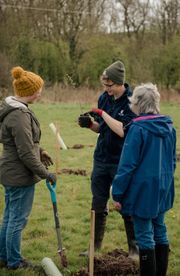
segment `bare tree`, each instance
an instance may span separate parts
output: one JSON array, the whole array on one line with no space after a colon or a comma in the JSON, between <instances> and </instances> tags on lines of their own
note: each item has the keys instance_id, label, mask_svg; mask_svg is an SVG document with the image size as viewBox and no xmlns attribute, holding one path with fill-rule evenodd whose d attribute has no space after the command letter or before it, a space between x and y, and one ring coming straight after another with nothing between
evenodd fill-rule
<instances>
[{"instance_id":1,"label":"bare tree","mask_svg":"<svg viewBox=\"0 0 180 276\"><path fill-rule=\"evenodd\" d=\"M25 33L34 37L42 38L50 41L57 42L61 39L69 43L69 50L70 56L72 60L80 58L77 55L77 45L79 41L80 37L83 32L93 32L98 30L101 25L103 15L104 11L104 4L106 0L34 0L0 0L0 7L4 8L5 19L8 26L9 18L9 14L13 18L17 20L18 24L14 24L14 28L22 34L22 28Z\"/></svg>"},{"instance_id":2,"label":"bare tree","mask_svg":"<svg viewBox=\"0 0 180 276\"><path fill-rule=\"evenodd\" d=\"M89 35L98 30L101 24L102 14L103 16L104 6L105 0L69 0L63 1L56 0L56 6L57 10L56 17L53 17L54 34L57 41L59 37L60 37L68 43L69 47L69 54L72 62L72 76L74 78L77 83L79 81L73 75L76 75L77 67L81 57L84 51L81 47L81 39L84 34Z\"/></svg>"},{"instance_id":3,"label":"bare tree","mask_svg":"<svg viewBox=\"0 0 180 276\"><path fill-rule=\"evenodd\" d=\"M105 0L75 0L63 1L56 0L57 14L53 21L53 24L56 31L56 35L62 37L68 42L70 50L70 56L73 60L76 55L76 50L81 34L85 32L89 32L93 33L97 29L100 24L101 16L104 10L104 4Z\"/></svg>"},{"instance_id":4,"label":"bare tree","mask_svg":"<svg viewBox=\"0 0 180 276\"><path fill-rule=\"evenodd\" d=\"M148 18L149 9L150 5L150 1L148 0L144 1L138 0L116 0L116 3L119 3L121 7L121 12L123 19L123 27L125 34L126 32L129 38L133 35L135 34L135 35L138 40L141 33L141 39L143 38Z\"/></svg>"},{"instance_id":5,"label":"bare tree","mask_svg":"<svg viewBox=\"0 0 180 276\"><path fill-rule=\"evenodd\" d=\"M163 44L167 44L165 43L168 41L175 35L179 32L180 22L180 18L179 20L180 14L180 0L160 0L159 3L157 3L155 11L155 18L156 18L160 33Z\"/></svg>"}]
</instances>

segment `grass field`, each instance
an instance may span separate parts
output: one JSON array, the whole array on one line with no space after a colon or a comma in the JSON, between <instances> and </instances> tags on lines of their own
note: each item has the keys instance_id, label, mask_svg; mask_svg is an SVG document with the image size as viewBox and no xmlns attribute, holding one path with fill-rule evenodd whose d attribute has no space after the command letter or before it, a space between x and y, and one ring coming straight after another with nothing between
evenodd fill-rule
<instances>
[{"instance_id":1,"label":"grass field","mask_svg":"<svg viewBox=\"0 0 180 276\"><path fill-rule=\"evenodd\" d=\"M60 260L57 254L57 243L54 225L53 213L49 193L43 180L37 185L33 208L28 224L23 233L22 250L22 255L38 264L45 257L50 257L59 268L64 275L70 275L72 271L76 271L86 264L86 260L79 257L79 252L88 247L90 226L90 209L91 203L90 180L90 175L92 167L92 158L97 135L89 130L78 128L77 119L79 114L88 110L91 107L87 105L80 106L77 104L42 104L38 103L32 107L40 121L42 130L42 135L41 146L47 149L54 159L57 160L58 169L83 169L87 171L87 176L71 175L63 174L58 176L57 189L57 194L58 206L62 231L62 236L63 244L66 249L67 258L69 263L68 270L63 271L60 265ZM180 166L177 162L176 177L176 197L174 207L167 215L166 221L168 227L171 249L168 275L180 275L180 203L179 199L180 195ZM122 248L127 250L123 221L117 212L112 211L112 200L109 201L110 211L107 223L107 228L102 249L102 253L110 251L116 248ZM177 152L180 153L180 127L178 119L180 118L180 111L179 104L172 104L164 103L161 107L161 113L172 115L177 132ZM58 127L66 145L70 147L76 144L81 144L85 146L81 149L75 149L61 150L57 149L56 140L48 125L52 122L56 123ZM0 275L5 276L16 275L21 276L44 275L42 271L40 274L33 272L22 270L12 272L2 269ZM0 218L1 220L4 204L3 187L0 185ZM55 166L49 170L55 171Z\"/></svg>"}]
</instances>

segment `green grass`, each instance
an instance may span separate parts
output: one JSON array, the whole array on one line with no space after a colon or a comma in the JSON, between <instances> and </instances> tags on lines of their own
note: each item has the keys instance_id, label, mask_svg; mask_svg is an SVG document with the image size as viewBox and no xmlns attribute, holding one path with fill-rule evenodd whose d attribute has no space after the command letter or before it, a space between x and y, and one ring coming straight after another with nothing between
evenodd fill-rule
<instances>
[{"instance_id":1,"label":"green grass","mask_svg":"<svg viewBox=\"0 0 180 276\"><path fill-rule=\"evenodd\" d=\"M67 168L72 169L85 169L87 172L87 176L67 175L63 174L58 177L57 188L57 194L58 208L60 217L63 245L66 249L66 253L69 263L68 270L63 271L57 251L57 242L52 209L49 192L46 187L44 180L37 184L33 208L28 224L23 233L22 248L22 255L33 261L37 265L45 257L50 257L53 261L60 269L63 275L70 275L70 272L76 271L86 264L86 260L79 257L79 251L88 248L90 227L90 209L91 203L90 180L90 176L92 165L94 147L96 143L97 135L89 130L80 128L77 123L78 116L81 112L79 104L41 104L39 103L32 106L41 124L42 134L41 146L47 149L54 159L58 159L58 165L59 169ZM180 215L179 211L180 207L180 201L178 200L180 196L180 166L177 162L176 179L176 197L174 207L167 215L166 219L169 235L171 245L171 249L168 275L180 275ZM108 216L107 229L104 240L102 252L110 251L118 247L127 250L126 239L122 220L118 213L111 211ZM55 137L48 125L52 122L57 124L64 141L67 146L71 147L75 144L82 144L86 147L80 149L58 150ZM180 110L179 105L166 103L161 106L162 113L172 115L177 131L177 137L180 138L180 132L178 119L180 116ZM5 276L15 275L22 276L44 275L43 272L38 273L21 270L12 272L2 269L0 275ZM3 187L0 185L0 220L2 217L4 202ZM177 151L180 152L180 143L177 138ZM91 107L84 104L83 109L84 112ZM112 210L112 200L109 201L110 210ZM55 171L55 166L49 170ZM93 148L88 146L93 144Z\"/></svg>"}]
</instances>

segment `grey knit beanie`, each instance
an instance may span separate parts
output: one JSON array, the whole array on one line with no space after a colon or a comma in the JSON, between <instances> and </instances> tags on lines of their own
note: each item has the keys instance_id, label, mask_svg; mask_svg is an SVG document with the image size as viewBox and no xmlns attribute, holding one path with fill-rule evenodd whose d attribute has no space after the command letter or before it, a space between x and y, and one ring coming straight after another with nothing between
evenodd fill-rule
<instances>
[{"instance_id":1,"label":"grey knit beanie","mask_svg":"<svg viewBox=\"0 0 180 276\"><path fill-rule=\"evenodd\" d=\"M117 61L115 62L108 67L107 67L103 73L103 75L105 75L112 81L116 84L122 84L120 85L124 84L125 78L125 69L124 65L121 61Z\"/></svg>"}]
</instances>

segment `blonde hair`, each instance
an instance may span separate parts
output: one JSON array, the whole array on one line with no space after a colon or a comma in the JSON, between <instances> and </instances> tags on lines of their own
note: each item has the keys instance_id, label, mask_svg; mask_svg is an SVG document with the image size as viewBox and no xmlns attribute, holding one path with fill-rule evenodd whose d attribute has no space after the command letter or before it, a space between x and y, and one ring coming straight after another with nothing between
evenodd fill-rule
<instances>
[{"instance_id":1,"label":"blonde hair","mask_svg":"<svg viewBox=\"0 0 180 276\"><path fill-rule=\"evenodd\" d=\"M160 112L159 102L160 104L160 94L157 88L157 86L151 83L145 83L147 84L142 84L139 86L135 87L134 92L133 90L133 95L129 98L130 102L130 108L133 110L131 111L136 110L136 113L138 113L138 115L142 113L146 113L157 114Z\"/></svg>"}]
</instances>

